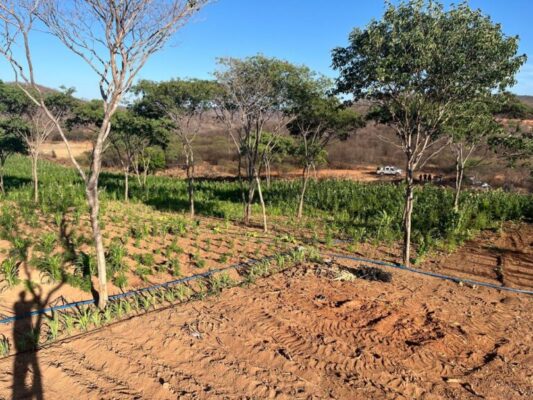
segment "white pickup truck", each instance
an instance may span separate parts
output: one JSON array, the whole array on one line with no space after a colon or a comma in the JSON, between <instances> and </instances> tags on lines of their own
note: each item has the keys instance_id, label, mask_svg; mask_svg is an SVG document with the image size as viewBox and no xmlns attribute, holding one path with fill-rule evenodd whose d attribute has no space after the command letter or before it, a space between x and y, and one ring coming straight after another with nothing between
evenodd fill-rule
<instances>
[{"instance_id":1,"label":"white pickup truck","mask_svg":"<svg viewBox=\"0 0 533 400\"><path fill-rule=\"evenodd\" d=\"M394 166L386 166L382 167L379 167L376 172L378 176L379 175L381 176L386 175L391 175L398 176L402 174L402 170Z\"/></svg>"}]
</instances>

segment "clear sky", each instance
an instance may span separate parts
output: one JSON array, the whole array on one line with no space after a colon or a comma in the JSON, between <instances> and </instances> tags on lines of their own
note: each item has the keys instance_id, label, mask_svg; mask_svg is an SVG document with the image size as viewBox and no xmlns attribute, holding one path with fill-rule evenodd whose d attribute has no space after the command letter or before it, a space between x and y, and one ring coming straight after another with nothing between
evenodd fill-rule
<instances>
[{"instance_id":1,"label":"clear sky","mask_svg":"<svg viewBox=\"0 0 533 400\"><path fill-rule=\"evenodd\" d=\"M331 69L331 51L334 47L347 45L348 34L356 26L363 27L373 18L380 18L384 9L383 0L218 0L203 9L173 40L172 44L151 58L141 73L139 77L154 80L162 80L174 77L209 78L216 65L216 58L223 56L245 57L259 53L284 59L299 64L305 64L317 71L334 77L336 72ZM57 87L63 85L76 88L78 96L85 98L98 98L97 80L93 72L79 59L67 50L53 38L43 33L33 35L34 59L38 81L46 86ZM511 90L516 93L533 95L533 0L470 0L471 7L480 8L496 22L501 23L506 34L520 36L520 52L527 54L529 59L518 75L518 84ZM0 80L9 81L13 78L7 65L0 63Z\"/></svg>"}]
</instances>

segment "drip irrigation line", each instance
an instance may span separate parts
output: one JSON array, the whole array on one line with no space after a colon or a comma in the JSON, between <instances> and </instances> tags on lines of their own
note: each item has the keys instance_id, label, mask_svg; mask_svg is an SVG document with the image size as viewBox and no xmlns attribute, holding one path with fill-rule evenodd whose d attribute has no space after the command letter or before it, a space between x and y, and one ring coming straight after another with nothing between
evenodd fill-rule
<instances>
[{"instance_id":1,"label":"drip irrigation line","mask_svg":"<svg viewBox=\"0 0 533 400\"><path fill-rule=\"evenodd\" d=\"M398 269L414 273L433 277L458 283L464 283L472 285L481 286L494 289L524 294L533 295L533 290L520 289L483 282L446 275L428 271L424 271L416 268L410 267L400 264L395 264L387 262L365 258L339 254L326 254L328 257L368 263L380 266Z\"/></svg>"},{"instance_id":2,"label":"drip irrigation line","mask_svg":"<svg viewBox=\"0 0 533 400\"><path fill-rule=\"evenodd\" d=\"M210 270L205 272L174 280L122 293L109 296L109 301L114 301L127 298L147 292L169 287L203 278L206 278L218 273L224 272L230 270L237 270L244 267L248 267L264 261L273 259L276 256L269 256L261 259L256 259L231 265L226 267ZM0 325L4 324L8 324L16 321L35 316L62 310L77 308L81 306L95 304L97 300L91 299L35 310L24 314L8 317L0 320ZM286 255L289 253L284 253L281 255Z\"/></svg>"},{"instance_id":3,"label":"drip irrigation line","mask_svg":"<svg viewBox=\"0 0 533 400\"><path fill-rule=\"evenodd\" d=\"M450 281L457 283L463 283L505 291L523 294L533 295L533 290L520 289L467 279L422 270L400 264L396 264L378 260L341 254L330 253L325 255L332 258L349 260L359 262L363 262L380 266L402 270L418 274ZM218 273L254 265L260 262L273 259L276 256L269 256L264 258L252 260L212 270L182 278L114 295L109 296L109 301L113 301L134 296L139 294L188 282L203 278L206 278ZM96 300L90 299L46 308L33 311L20 315L5 318L0 320L0 324L8 324L15 321L42 314L63 310L75 308L86 305L95 304Z\"/></svg>"}]
</instances>

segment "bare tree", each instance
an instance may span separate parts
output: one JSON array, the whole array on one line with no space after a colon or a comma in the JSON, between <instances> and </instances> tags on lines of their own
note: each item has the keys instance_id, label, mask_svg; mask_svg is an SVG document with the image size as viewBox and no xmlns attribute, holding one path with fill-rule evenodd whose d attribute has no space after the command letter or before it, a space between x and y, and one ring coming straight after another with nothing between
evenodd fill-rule
<instances>
[{"instance_id":1,"label":"bare tree","mask_svg":"<svg viewBox=\"0 0 533 400\"><path fill-rule=\"evenodd\" d=\"M268 149L272 145L264 142L264 133L267 128L272 141L294 117L286 112L290 104L289 94L291 85L297 81L301 72L308 72L306 68L295 66L286 62L258 55L241 60L232 58L225 58L218 60L222 68L214 73L224 92L217 101L216 109L221 119L225 122L230 136L238 153L238 172L244 209L244 221L247 225L251 220L252 206L256 190L258 194L262 210L264 232L268 230L265 204L261 187L260 172L263 165L263 153L260 149ZM243 178L242 168L246 170Z\"/></svg>"},{"instance_id":2,"label":"bare tree","mask_svg":"<svg viewBox=\"0 0 533 400\"><path fill-rule=\"evenodd\" d=\"M5 43L1 51L14 68L16 78L21 77L38 92L37 97L26 91L35 103L40 106L54 123L67 146L71 159L85 183L98 267L99 287L99 308L105 307L108 301L104 246L99 221L98 180L101 172L102 154L111 129L111 120L125 94L131 87L137 75L152 54L160 50L177 29L184 25L208 0L73 0L69 1L57 0L5 0L0 5L0 15L6 26L2 36ZM52 34L56 37L70 50L84 60L98 77L100 93L103 101L104 116L95 140L89 170L86 174L71 154L67 139L56 116L46 107L42 94L35 82L30 48L29 35L36 18L40 19ZM25 51L26 69L16 60L12 51L13 43L21 37Z\"/></svg>"}]
</instances>

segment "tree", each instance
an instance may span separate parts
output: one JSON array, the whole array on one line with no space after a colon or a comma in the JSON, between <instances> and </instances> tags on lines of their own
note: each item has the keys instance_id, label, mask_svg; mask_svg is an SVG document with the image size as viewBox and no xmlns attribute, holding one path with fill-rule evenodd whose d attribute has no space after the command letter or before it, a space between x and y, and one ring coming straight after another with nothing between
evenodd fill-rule
<instances>
[{"instance_id":1,"label":"tree","mask_svg":"<svg viewBox=\"0 0 533 400\"><path fill-rule=\"evenodd\" d=\"M272 171L271 170L272 164L275 162L280 162L288 156L294 154L295 150L295 143L292 137L285 135L275 135L268 132L263 132L262 140L259 146L259 151L262 155L261 165L264 170L267 188L270 188Z\"/></svg>"},{"instance_id":2,"label":"tree","mask_svg":"<svg viewBox=\"0 0 533 400\"><path fill-rule=\"evenodd\" d=\"M104 247L99 220L100 205L98 195L98 184L102 163L102 156L111 128L111 120L124 96L129 90L138 74L152 54L161 49L168 40L190 17L206 4L208 0L74 0L66 2L62 0L4 0L0 5L0 20L5 23L0 38L0 53L11 63L17 83L20 78L35 91L36 95L21 87L32 101L41 108L54 123L67 147L71 160L85 183L98 268L99 288L98 304L101 309L106 306L108 298ZM37 17L44 24L50 33L58 39L70 50L86 62L98 77L104 115L95 140L88 173L84 171L72 155L68 141L58 119L46 105L42 92L35 81L29 36ZM22 40L24 62L20 62L12 51L17 40Z\"/></svg>"},{"instance_id":3,"label":"tree","mask_svg":"<svg viewBox=\"0 0 533 400\"><path fill-rule=\"evenodd\" d=\"M488 101L476 101L459 104L452 108L452 117L448 119L447 123L444 127L445 133L451 138L450 145L455 157L455 168L456 172L455 183L454 210L459 211L460 194L466 165L474 151L486 138L493 136L501 132L501 126L495 119L493 113L494 108L491 99Z\"/></svg>"},{"instance_id":4,"label":"tree","mask_svg":"<svg viewBox=\"0 0 533 400\"><path fill-rule=\"evenodd\" d=\"M351 93L355 99L367 98L373 101L380 109L378 121L388 124L394 129L406 158L404 224L404 241L403 260L405 264L410 264L411 220L414 198L414 172L442 150L446 141L442 127L453 116L451 111L455 105L481 99L507 87L515 82L514 76L526 59L525 55L517 56L518 38L506 36L498 25L478 10L472 10L464 3L452 6L447 12L439 2L419 0L401 1L396 6L389 2L382 19L370 22L365 29L354 29L349 38L350 44L345 48L338 48L333 51L333 66L341 73L336 85L339 93Z\"/></svg>"},{"instance_id":5,"label":"tree","mask_svg":"<svg viewBox=\"0 0 533 400\"><path fill-rule=\"evenodd\" d=\"M261 188L260 173L263 157L260 149L268 148L270 144L262 142L267 129L272 138L279 134L284 126L294 117L286 112L291 107L291 100L289 96L291 86L300 80L300 75L309 73L307 68L295 66L285 61L258 55L244 59L224 58L219 60L220 69L215 72L215 77L223 90L217 99L215 109L219 116L226 124L230 136L236 148L238 156L238 177L240 182L244 213L243 219L246 224L250 222L253 200L257 189L262 210L264 231L268 231L265 205ZM241 174L244 167L245 175Z\"/></svg>"},{"instance_id":6,"label":"tree","mask_svg":"<svg viewBox=\"0 0 533 400\"><path fill-rule=\"evenodd\" d=\"M25 143L31 160L34 202L38 203L39 197L38 161L40 157L42 146L56 129L52 120L50 120L42 108L32 102L18 86L0 83L0 102L5 111L15 118L19 118L25 123L26 129L19 129L15 131ZM64 117L68 114L74 103L74 98L72 97L73 89L65 89L60 92L51 91L44 94L44 101L46 105L57 117L59 121L63 122Z\"/></svg>"},{"instance_id":7,"label":"tree","mask_svg":"<svg viewBox=\"0 0 533 400\"><path fill-rule=\"evenodd\" d=\"M92 136L93 142L101 126L104 117L103 104L102 100L91 100L89 101L79 101L75 103L69 116L65 122L65 124L69 132L71 132L75 129L81 129L88 130Z\"/></svg>"},{"instance_id":8,"label":"tree","mask_svg":"<svg viewBox=\"0 0 533 400\"><path fill-rule=\"evenodd\" d=\"M505 157L509 163L510 166L517 166L529 167L533 177L533 130L524 128L518 125L514 131L502 132L489 138L489 143L493 150Z\"/></svg>"},{"instance_id":9,"label":"tree","mask_svg":"<svg viewBox=\"0 0 533 400\"><path fill-rule=\"evenodd\" d=\"M302 218L306 191L311 168L315 168L318 161L325 158L327 145L335 140L346 140L356 130L364 125L361 116L351 109L344 107L338 98L330 95L331 83L328 79L321 78L315 79L310 75L307 80L303 82L293 90L294 104L292 111L296 117L287 125L290 133L298 137L299 141L297 152L303 167L302 174L302 187L297 214L298 219Z\"/></svg>"},{"instance_id":10,"label":"tree","mask_svg":"<svg viewBox=\"0 0 533 400\"><path fill-rule=\"evenodd\" d=\"M156 145L164 145L166 141L166 137L164 129L160 127L159 121L147 119L137 115L129 110L120 110L114 115L113 119L111 132L109 138L111 144L110 149L118 159L124 172L124 195L125 201L129 201L129 176L133 169L137 177L139 184L144 187L147 179L141 180L141 173L147 174L151 163L151 154L149 148Z\"/></svg>"},{"instance_id":11,"label":"tree","mask_svg":"<svg viewBox=\"0 0 533 400\"><path fill-rule=\"evenodd\" d=\"M500 96L501 100L498 107L495 110L495 114L504 118L513 119L523 120L528 119L533 119L533 108L527 104L523 102L515 95L509 92L505 92Z\"/></svg>"},{"instance_id":12,"label":"tree","mask_svg":"<svg viewBox=\"0 0 533 400\"><path fill-rule=\"evenodd\" d=\"M214 81L193 79L189 80L176 79L165 82L156 83L148 81L142 81L135 88L136 93L142 96L141 100L135 105L135 109L141 114L159 118L168 118L172 126L172 130L181 143L185 157L185 162L188 185L188 192L190 212L191 217L195 217L194 189L195 169L194 142L204 123L209 111L213 109L213 100L220 87Z\"/></svg>"}]
</instances>

